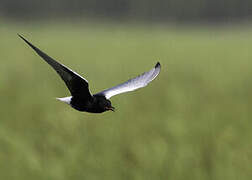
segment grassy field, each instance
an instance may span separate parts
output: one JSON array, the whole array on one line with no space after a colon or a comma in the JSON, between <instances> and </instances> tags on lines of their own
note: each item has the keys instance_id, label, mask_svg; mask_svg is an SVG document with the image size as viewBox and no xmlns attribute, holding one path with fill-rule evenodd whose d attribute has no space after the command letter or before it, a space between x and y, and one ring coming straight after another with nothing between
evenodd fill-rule
<instances>
[{"instance_id":1,"label":"grassy field","mask_svg":"<svg viewBox=\"0 0 252 180\"><path fill-rule=\"evenodd\" d=\"M252 94L252 27L199 27L109 24L79 23L6 24L1 22L0 59L0 91L1 95L0 108L0 180L24 180L31 179L42 180L95 179L124 180L223 180L251 179L252 175ZM159 60L162 66L161 75L147 87L134 92L116 96L111 99L117 111L100 114L91 114L79 112L56 100L55 97L63 97L69 94L64 84L52 69L21 40L15 34L20 33L51 56L79 73L89 81L91 92L94 93L117 84L148 70Z\"/></svg>"}]
</instances>

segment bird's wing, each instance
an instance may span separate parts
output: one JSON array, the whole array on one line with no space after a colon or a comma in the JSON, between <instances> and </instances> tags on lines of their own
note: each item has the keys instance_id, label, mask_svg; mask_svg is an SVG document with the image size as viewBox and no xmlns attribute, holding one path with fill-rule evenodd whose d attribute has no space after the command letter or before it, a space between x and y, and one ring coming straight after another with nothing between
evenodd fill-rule
<instances>
[{"instance_id":1,"label":"bird's wing","mask_svg":"<svg viewBox=\"0 0 252 180\"><path fill-rule=\"evenodd\" d=\"M18 36L26 42L32 49L36 51L37 54L41 57L50 65L54 68L54 69L60 76L65 83L71 93L72 96L76 96L84 98L87 98L92 97L88 87L88 81L75 72L68 68L62 64L59 63L55 60L50 57L32 44L23 37L22 36L18 34Z\"/></svg>"},{"instance_id":2,"label":"bird's wing","mask_svg":"<svg viewBox=\"0 0 252 180\"><path fill-rule=\"evenodd\" d=\"M153 68L149 71L142 74L135 78L129 80L123 83L113 87L105 90L96 94L97 95L102 95L106 97L108 99L118 94L135 90L139 88L145 87L146 85L156 78L160 71L161 67L160 63L158 62L155 66L154 68Z\"/></svg>"}]
</instances>

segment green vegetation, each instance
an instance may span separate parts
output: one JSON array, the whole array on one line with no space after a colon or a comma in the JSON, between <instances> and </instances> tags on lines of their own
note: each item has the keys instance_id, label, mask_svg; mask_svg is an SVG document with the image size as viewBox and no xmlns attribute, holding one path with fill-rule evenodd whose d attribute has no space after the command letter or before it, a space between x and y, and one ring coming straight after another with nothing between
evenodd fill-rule
<instances>
[{"instance_id":1,"label":"green vegetation","mask_svg":"<svg viewBox=\"0 0 252 180\"><path fill-rule=\"evenodd\" d=\"M208 179L221 180L252 179L252 124L251 120L252 94L252 27L241 28L227 27L220 28L206 27L173 27L107 24L50 24L9 24L1 26L0 57L0 90L1 96L0 107L0 179L9 180L45 179L52 180L82 179L147 180L183 180L199 180ZM147 87L138 91L112 97L112 103L116 108L116 113L110 112L102 114L90 114L76 111L65 104L54 99L54 97L63 97L69 94L64 84L52 69L21 40L15 34L20 33L51 56L68 66L89 80L91 92L96 92L124 81L152 68L159 59L162 66L161 75Z\"/></svg>"}]
</instances>

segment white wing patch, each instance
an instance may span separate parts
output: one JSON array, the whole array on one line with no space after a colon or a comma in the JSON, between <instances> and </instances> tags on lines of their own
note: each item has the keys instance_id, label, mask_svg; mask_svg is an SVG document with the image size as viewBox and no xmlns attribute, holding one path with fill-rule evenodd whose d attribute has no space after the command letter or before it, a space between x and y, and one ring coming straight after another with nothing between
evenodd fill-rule
<instances>
[{"instance_id":1,"label":"white wing patch","mask_svg":"<svg viewBox=\"0 0 252 180\"><path fill-rule=\"evenodd\" d=\"M115 95L131 91L144 87L149 83L156 78L160 71L161 67L160 63L158 62L154 68L147 72L146 72L139 76L135 78L129 80L123 83L113 87L96 94L98 95L100 94L105 96L108 99Z\"/></svg>"}]
</instances>

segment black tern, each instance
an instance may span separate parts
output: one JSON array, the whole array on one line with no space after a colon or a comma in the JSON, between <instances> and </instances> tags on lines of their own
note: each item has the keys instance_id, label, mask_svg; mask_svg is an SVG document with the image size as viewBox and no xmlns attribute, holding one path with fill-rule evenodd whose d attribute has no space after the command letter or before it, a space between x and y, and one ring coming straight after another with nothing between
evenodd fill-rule
<instances>
[{"instance_id":1,"label":"black tern","mask_svg":"<svg viewBox=\"0 0 252 180\"><path fill-rule=\"evenodd\" d=\"M72 95L68 97L58 98L57 99L64 102L68 104L73 108L79 111L83 111L93 113L101 113L109 110L114 111L114 107L111 105L110 98L115 95L135 90L144 87L149 83L156 78L160 71L161 67L159 62L156 63L155 67L151 69L151 70L140 75L123 83L95 94L93 95L90 93L89 88L88 81L84 78L64 65L59 63L36 47L23 37L18 34L18 36L22 39L42 58L58 73L61 78L65 83L71 94Z\"/></svg>"}]
</instances>

